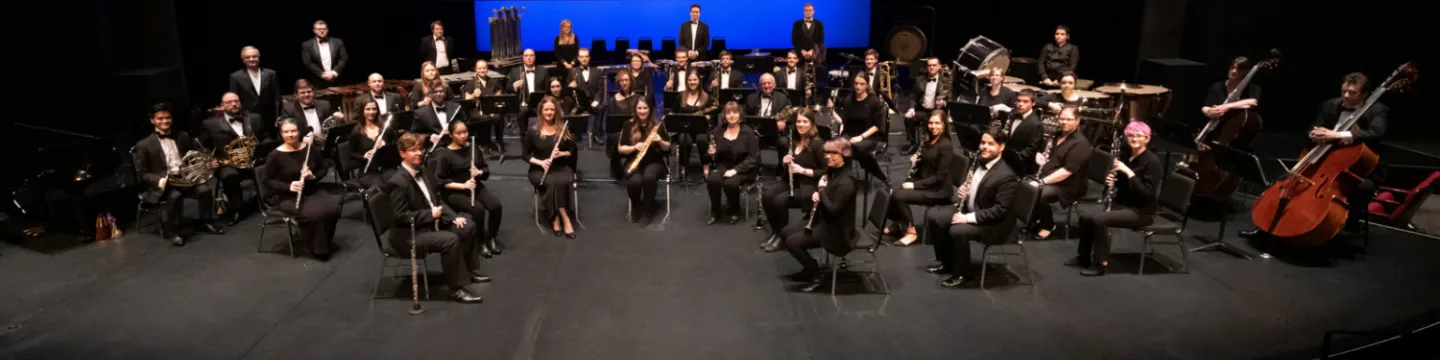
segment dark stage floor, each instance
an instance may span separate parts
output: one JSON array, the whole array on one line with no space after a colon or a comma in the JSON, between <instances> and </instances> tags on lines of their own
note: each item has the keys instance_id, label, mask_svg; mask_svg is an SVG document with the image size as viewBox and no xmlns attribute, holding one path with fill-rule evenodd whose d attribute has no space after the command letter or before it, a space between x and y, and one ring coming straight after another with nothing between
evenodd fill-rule
<instances>
[{"instance_id":1,"label":"dark stage floor","mask_svg":"<svg viewBox=\"0 0 1440 360\"><path fill-rule=\"evenodd\" d=\"M503 177L492 182L506 207L502 236L510 250L483 265L496 282L473 288L487 298L482 305L460 305L444 300L439 281L423 315L409 316L408 285L399 299L369 299L382 255L360 217L360 202L349 202L337 241L344 249L326 264L273 252L255 253L259 219L251 219L222 236L202 236L177 249L148 232L48 256L0 243L0 283L6 301L0 301L0 358L23 359L300 359L411 358L546 359L901 359L1007 358L1022 359L1222 359L1315 357L1324 331L1372 329L1428 316L1439 306L1440 242L1375 228L1369 255L1344 255L1330 267L1283 259L1245 260L1217 252L1190 253L1190 273L1166 273L1159 263L1150 263L1144 277L1134 273L1141 237L1121 230L1116 237L1117 262L1110 276L1089 279L1060 264L1074 252L1075 240L1027 241L1036 285L1018 285L1004 273L993 274L989 289L946 290L921 269L934 257L929 246L883 247L878 251L891 294L867 294L859 283L841 285L841 296L795 292L781 276L799 268L787 254L756 251L764 233L752 231L749 224L706 226L704 187L673 187L673 212L665 226L640 229L624 220L625 192L616 183L586 182L580 190L585 227L575 241L542 233L528 216L529 188L519 177ZM1216 233L1216 223L1195 221L1185 235L1191 248ZM590 178L601 178L599 151L584 153ZM269 230L267 249L283 246L283 232ZM497 175L521 173L518 160L496 169ZM1230 234L1248 222L1248 214L1235 214ZM1161 247L1167 261L1180 258L1174 247ZM438 257L431 256L430 275L440 274ZM895 163L891 176L904 176L905 164ZM397 288L387 278L381 292ZM1226 239L1249 249L1242 240Z\"/></svg>"}]
</instances>

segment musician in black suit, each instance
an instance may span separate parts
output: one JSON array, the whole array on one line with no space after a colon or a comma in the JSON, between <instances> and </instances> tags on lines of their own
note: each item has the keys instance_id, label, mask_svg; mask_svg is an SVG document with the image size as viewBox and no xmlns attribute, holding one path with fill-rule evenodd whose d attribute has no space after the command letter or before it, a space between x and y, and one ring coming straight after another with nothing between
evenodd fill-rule
<instances>
[{"instance_id":1,"label":"musician in black suit","mask_svg":"<svg viewBox=\"0 0 1440 360\"><path fill-rule=\"evenodd\" d=\"M238 94L243 108L249 113L258 115L263 120L255 125L273 124L277 117L281 103L281 97L275 71L259 67L260 53L254 46L246 46L242 51L241 55L245 68L231 73L229 81L229 91ZM265 125L253 128L261 139L269 139L275 137L270 125Z\"/></svg>"},{"instance_id":2,"label":"musician in black suit","mask_svg":"<svg viewBox=\"0 0 1440 360\"><path fill-rule=\"evenodd\" d=\"M426 135L429 142L428 148L448 145L449 139L441 135L448 132L450 125L456 121L463 121L464 117L461 105L455 102L443 102L445 92L441 88L446 85L437 85L429 94L431 98L430 105L414 109L415 119L410 130L411 132Z\"/></svg>"},{"instance_id":3,"label":"musician in black suit","mask_svg":"<svg viewBox=\"0 0 1440 360\"><path fill-rule=\"evenodd\" d=\"M1150 127L1143 122L1131 122L1124 130L1126 145L1113 161L1105 183L1116 190L1109 209L1102 211L1086 211L1080 213L1078 255L1065 265L1082 267L1081 276L1099 276L1105 274L1110 254L1110 240L1108 227L1125 228L1138 228L1152 224L1157 210L1157 194L1164 167L1161 158L1147 149L1151 134Z\"/></svg>"},{"instance_id":4,"label":"musician in black suit","mask_svg":"<svg viewBox=\"0 0 1440 360\"><path fill-rule=\"evenodd\" d=\"M444 35L444 27L440 20L435 20L430 25L432 34L421 38L421 46L422 62L433 62L441 75L445 75L454 73L454 69L458 69L458 64L454 58L455 50L455 43L451 37Z\"/></svg>"},{"instance_id":5,"label":"musician in black suit","mask_svg":"<svg viewBox=\"0 0 1440 360\"><path fill-rule=\"evenodd\" d=\"M959 212L954 206L932 207L927 214L931 225L930 234L936 234L934 252L940 264L927 267L927 272L938 274L952 274L940 284L948 289L960 286L971 272L970 240L977 240L987 244L1003 243L1014 230L1017 216L1011 210L1014 193L1019 185L1016 174L999 158L1008 140L1004 134L993 132L983 133L979 147L981 163L968 175L967 184L957 190L957 195L964 199Z\"/></svg>"},{"instance_id":6,"label":"musician in black suit","mask_svg":"<svg viewBox=\"0 0 1440 360\"><path fill-rule=\"evenodd\" d=\"M342 40L338 38L328 37L328 25L321 19L311 26L315 37L302 43L302 62L310 74L310 79L317 88L327 88L331 86L337 81L336 79L344 69L348 61L348 54Z\"/></svg>"},{"instance_id":7,"label":"musician in black suit","mask_svg":"<svg viewBox=\"0 0 1440 360\"><path fill-rule=\"evenodd\" d=\"M814 18L814 6L807 2L804 6L804 18L800 20L795 21L792 27L792 43L793 49L807 61L818 61L823 62L823 58L825 51L823 23L819 20Z\"/></svg>"},{"instance_id":8,"label":"musician in black suit","mask_svg":"<svg viewBox=\"0 0 1440 360\"><path fill-rule=\"evenodd\" d=\"M744 74L737 69L733 68L733 57L731 53L726 50L720 52L720 66L714 71L719 74L712 79L710 87L713 92L716 89L736 89L742 87L744 83Z\"/></svg>"},{"instance_id":9,"label":"musician in black suit","mask_svg":"<svg viewBox=\"0 0 1440 360\"><path fill-rule=\"evenodd\" d=\"M783 89L798 90L806 90L807 80L797 52L793 51L787 52L786 59L786 66L777 70L776 77L776 82L778 87Z\"/></svg>"},{"instance_id":10,"label":"musician in black suit","mask_svg":"<svg viewBox=\"0 0 1440 360\"><path fill-rule=\"evenodd\" d=\"M168 174L179 172L183 156L188 152L197 148L186 133L172 130L172 117L168 104L157 104L150 110L150 121L155 129L154 133L140 140L133 149L135 166L146 188L141 198L144 202L160 207L160 217L161 237L171 241L174 246L185 246L185 240L178 235L177 228L182 218L182 205L181 196L193 197L197 200L199 213L202 217L202 229L212 234L223 234L223 230L211 223L209 217L213 215L213 197L209 183L200 184L188 187L169 184Z\"/></svg>"},{"instance_id":11,"label":"musician in black suit","mask_svg":"<svg viewBox=\"0 0 1440 360\"><path fill-rule=\"evenodd\" d=\"M766 73L761 76L760 81L760 91L756 93L748 95L746 99L746 111L748 115L766 117L772 117L791 105L789 100L784 93L775 91L776 87L776 79L772 74Z\"/></svg>"},{"instance_id":12,"label":"musician in black suit","mask_svg":"<svg viewBox=\"0 0 1440 360\"><path fill-rule=\"evenodd\" d=\"M852 152L849 141L843 138L836 138L825 143L824 148L827 169L817 184L818 190L810 195L815 207L809 222L792 224L783 229L782 234L787 250L802 266L802 270L789 278L808 282L801 290L807 292L816 291L825 281L817 261L808 253L809 249L822 247L834 256L844 256L852 250L855 238L855 214L857 206L855 196L859 188L856 183L856 177L849 163L849 156Z\"/></svg>"},{"instance_id":13,"label":"musician in black suit","mask_svg":"<svg viewBox=\"0 0 1440 360\"><path fill-rule=\"evenodd\" d=\"M383 116L393 112L403 111L404 107L398 93L386 91L384 90L385 80L381 74L377 73L373 73L368 76L367 83L369 90L358 97L357 103L362 104L372 101L377 103L379 111L379 115Z\"/></svg>"},{"instance_id":14,"label":"musician in black suit","mask_svg":"<svg viewBox=\"0 0 1440 360\"><path fill-rule=\"evenodd\" d=\"M201 143L211 149L216 159L223 161L239 160L230 157L226 149L233 141L242 136L257 137L256 129L261 122L259 115L245 113L241 107L240 97L234 93L225 93L222 97L221 108L222 112L203 121L198 136ZM240 182L247 177L253 178L253 173L249 170L240 170L236 165L247 166L251 164L230 164L216 168L215 175L223 184L224 192L231 206L226 211L230 217L228 226L233 226L240 221L239 212L243 203L243 189Z\"/></svg>"},{"instance_id":15,"label":"musician in black suit","mask_svg":"<svg viewBox=\"0 0 1440 360\"><path fill-rule=\"evenodd\" d=\"M943 85L939 79L942 66L938 58L929 58L926 62L926 72L914 78L914 86L910 94L912 108L906 112L904 118L906 135L909 146L906 152L913 152L913 148L919 144L919 129L922 122L929 118L930 113L937 110L945 110L946 102L941 93Z\"/></svg>"},{"instance_id":16,"label":"musician in black suit","mask_svg":"<svg viewBox=\"0 0 1440 360\"><path fill-rule=\"evenodd\" d=\"M592 100L587 104L580 104L583 112L598 113L597 109L605 97L606 85L604 71L597 67L591 65L591 55L588 48L580 48L577 57L578 65L571 69L565 81L568 86L584 93L586 98ZM597 122L592 121L592 128Z\"/></svg>"},{"instance_id":17,"label":"musician in black suit","mask_svg":"<svg viewBox=\"0 0 1440 360\"><path fill-rule=\"evenodd\" d=\"M1041 153L1036 155L1036 162L1040 168L1039 173L1044 187L1033 214L1038 224L1037 238L1046 239L1054 228L1055 224L1049 203L1059 201L1065 207L1084 196L1088 182L1085 175L1093 148L1088 139L1078 131L1079 121L1077 116L1078 108L1072 105L1065 105L1057 116L1061 134L1055 136L1050 147L1050 154Z\"/></svg>"},{"instance_id":18,"label":"musician in black suit","mask_svg":"<svg viewBox=\"0 0 1440 360\"><path fill-rule=\"evenodd\" d=\"M678 39L678 47L684 49L689 49L688 54L690 57L698 60L705 57L705 51L708 49L710 41L710 32L707 24L699 20L701 13L701 6L697 4L692 4L689 9L690 20L681 24Z\"/></svg>"},{"instance_id":19,"label":"musician in black suit","mask_svg":"<svg viewBox=\"0 0 1440 360\"><path fill-rule=\"evenodd\" d=\"M1009 127L1005 131L1010 137L1003 156L1011 169L1020 174L1034 174L1038 168L1034 162L1035 154L1043 151L1044 145L1043 130L1043 123L1040 113L1035 109L1037 93L1029 89L1019 91L1016 97L1015 108L1010 111Z\"/></svg>"},{"instance_id":20,"label":"musician in black suit","mask_svg":"<svg viewBox=\"0 0 1440 360\"><path fill-rule=\"evenodd\" d=\"M394 227L386 231L393 250L401 251L411 247L411 241L419 253L441 252L446 282L451 291L449 298L460 303L480 303L483 298L468 291L465 285L492 281L489 277L478 273L478 259L474 253L476 228L468 214L458 214L441 200L440 188L434 174L422 167L424 137L414 133L401 136L397 142L402 161L402 171L395 171L385 184L385 192L390 198L395 218ZM414 227L415 235L411 237L410 227Z\"/></svg>"},{"instance_id":21,"label":"musician in black suit","mask_svg":"<svg viewBox=\"0 0 1440 360\"><path fill-rule=\"evenodd\" d=\"M511 88L517 93L521 95L522 103L528 101L529 94L537 92L545 92L545 86L548 82L547 79L549 76L546 68L537 66L535 60L536 55L534 49L525 49L523 55L523 66L513 68L509 74L509 79L513 81Z\"/></svg>"},{"instance_id":22,"label":"musician in black suit","mask_svg":"<svg viewBox=\"0 0 1440 360\"><path fill-rule=\"evenodd\" d=\"M298 120L303 126L301 130L302 136L311 132L323 130L324 120L330 117L343 118L343 114L338 111L331 112L332 108L328 101L314 98L314 89L306 79L298 79L295 84L297 101L285 105L282 111L282 118L290 118Z\"/></svg>"},{"instance_id":23,"label":"musician in black suit","mask_svg":"<svg viewBox=\"0 0 1440 360\"><path fill-rule=\"evenodd\" d=\"M492 148L503 150L504 140L504 120L496 114L488 114L479 106L475 106L469 113L469 120L474 127L478 141ZM485 96L494 96L503 94L505 89L503 81L489 78L488 61L482 59L475 62L474 69L475 77L461 87L464 101L471 103L478 103L478 98Z\"/></svg>"}]
</instances>

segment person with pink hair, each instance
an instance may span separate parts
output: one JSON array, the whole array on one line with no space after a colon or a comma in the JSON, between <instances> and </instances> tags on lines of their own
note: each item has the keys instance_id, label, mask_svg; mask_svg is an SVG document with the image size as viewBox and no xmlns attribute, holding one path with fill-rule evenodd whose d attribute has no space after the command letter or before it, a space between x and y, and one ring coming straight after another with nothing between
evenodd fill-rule
<instances>
[{"instance_id":1,"label":"person with pink hair","mask_svg":"<svg viewBox=\"0 0 1440 360\"><path fill-rule=\"evenodd\" d=\"M1126 228L1136 228L1152 224L1157 210L1157 196L1158 186L1164 172L1161 158L1146 149L1151 137L1151 129L1146 123L1136 121L1127 125L1124 130L1126 145L1114 161L1106 181L1107 189L1114 187L1114 197L1108 211L1098 212L1082 212L1080 220L1078 256L1066 262L1067 266L1082 267L1081 274L1087 276L1100 276L1105 274L1110 251L1109 227Z\"/></svg>"}]
</instances>

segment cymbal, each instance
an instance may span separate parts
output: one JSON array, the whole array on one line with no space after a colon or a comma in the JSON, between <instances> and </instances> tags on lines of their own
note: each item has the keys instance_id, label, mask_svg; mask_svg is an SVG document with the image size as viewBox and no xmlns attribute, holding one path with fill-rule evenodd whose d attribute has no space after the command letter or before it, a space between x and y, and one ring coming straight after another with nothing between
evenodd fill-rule
<instances>
[{"instance_id":1,"label":"cymbal","mask_svg":"<svg viewBox=\"0 0 1440 360\"><path fill-rule=\"evenodd\" d=\"M1121 82L1116 82L1112 83L1107 83L1103 85L1109 87L1123 88L1127 90L1135 90L1142 89L1146 87L1145 85Z\"/></svg>"},{"instance_id":2,"label":"cymbal","mask_svg":"<svg viewBox=\"0 0 1440 360\"><path fill-rule=\"evenodd\" d=\"M855 55L848 53L839 53L840 57L855 61L863 61L861 58Z\"/></svg>"}]
</instances>

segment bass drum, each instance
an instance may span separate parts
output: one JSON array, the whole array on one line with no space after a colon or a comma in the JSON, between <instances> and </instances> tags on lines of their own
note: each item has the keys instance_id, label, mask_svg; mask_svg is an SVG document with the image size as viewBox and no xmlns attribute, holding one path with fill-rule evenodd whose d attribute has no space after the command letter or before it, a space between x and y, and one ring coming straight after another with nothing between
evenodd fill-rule
<instances>
[{"instance_id":1,"label":"bass drum","mask_svg":"<svg viewBox=\"0 0 1440 360\"><path fill-rule=\"evenodd\" d=\"M965 94L973 94L982 87L983 82L987 80L979 76L981 72L993 68L1000 68L1002 72L1008 71L1010 63L1010 51L998 43L983 36L977 36L969 41L961 50L954 63L960 67L953 71L957 87Z\"/></svg>"},{"instance_id":2,"label":"bass drum","mask_svg":"<svg viewBox=\"0 0 1440 360\"><path fill-rule=\"evenodd\" d=\"M918 27L911 25L899 25L892 28L886 38L886 42L890 55L894 56L898 63L907 64L919 58L926 53L928 41L925 35Z\"/></svg>"}]
</instances>

